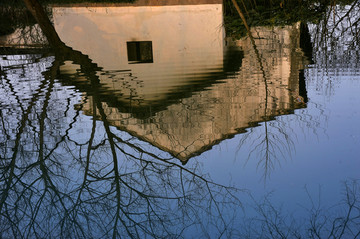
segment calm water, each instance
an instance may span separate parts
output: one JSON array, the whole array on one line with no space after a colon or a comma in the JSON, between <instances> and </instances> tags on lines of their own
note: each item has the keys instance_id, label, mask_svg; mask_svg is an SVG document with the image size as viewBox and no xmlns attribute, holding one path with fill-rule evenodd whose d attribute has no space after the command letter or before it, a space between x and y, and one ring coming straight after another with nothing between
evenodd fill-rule
<instances>
[{"instance_id":1,"label":"calm water","mask_svg":"<svg viewBox=\"0 0 360 239\"><path fill-rule=\"evenodd\" d=\"M360 89L359 6L334 7L319 24L296 24L280 27L253 27L250 36L235 41L224 36L222 4L202 4L196 5L140 6L52 6L51 14L55 29L62 41L74 50L58 51L39 46L46 41L37 25L0 37L0 78L0 237L83 238L133 237L138 238L300 238L358 238L360 225L359 193L360 145Z\"/></svg>"}]
</instances>

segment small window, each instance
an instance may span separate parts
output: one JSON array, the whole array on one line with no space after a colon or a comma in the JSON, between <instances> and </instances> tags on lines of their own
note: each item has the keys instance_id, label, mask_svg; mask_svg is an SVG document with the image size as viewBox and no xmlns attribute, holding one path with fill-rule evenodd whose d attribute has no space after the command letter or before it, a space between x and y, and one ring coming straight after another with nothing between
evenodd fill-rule
<instances>
[{"instance_id":1,"label":"small window","mask_svg":"<svg viewBox=\"0 0 360 239\"><path fill-rule=\"evenodd\" d=\"M152 41L134 41L132 42L127 42L127 46L128 60L130 64L143 63L153 63Z\"/></svg>"}]
</instances>

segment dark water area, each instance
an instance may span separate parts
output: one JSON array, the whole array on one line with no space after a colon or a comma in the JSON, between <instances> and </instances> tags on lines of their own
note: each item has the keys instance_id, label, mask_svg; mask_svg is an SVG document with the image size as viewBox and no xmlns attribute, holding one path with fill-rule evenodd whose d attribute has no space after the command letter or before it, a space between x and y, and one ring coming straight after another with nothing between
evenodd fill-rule
<instances>
[{"instance_id":1,"label":"dark water area","mask_svg":"<svg viewBox=\"0 0 360 239\"><path fill-rule=\"evenodd\" d=\"M157 1L117 4L52 4L45 9L54 28L40 22L4 29L0 38L0 238L284 238L358 238L360 234L360 125L360 94L359 3L329 6L317 23L299 22L283 26L252 26L247 35L239 39L230 38L225 31L223 5L217 0L205 1L170 1L165 4ZM56 33L64 45L45 38Z\"/></svg>"}]
</instances>

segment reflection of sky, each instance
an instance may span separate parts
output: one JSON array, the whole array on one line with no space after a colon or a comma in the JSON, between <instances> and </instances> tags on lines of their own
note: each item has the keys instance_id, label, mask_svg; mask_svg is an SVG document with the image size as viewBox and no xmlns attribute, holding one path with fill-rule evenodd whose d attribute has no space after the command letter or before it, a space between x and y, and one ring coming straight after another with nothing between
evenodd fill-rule
<instances>
[{"instance_id":1,"label":"reflection of sky","mask_svg":"<svg viewBox=\"0 0 360 239\"><path fill-rule=\"evenodd\" d=\"M289 135L294 144L291 156L285 152L284 158L279 154L274 163L274 168L270 171L268 179L264 180L264 169L262 165L258 165L259 159L258 155L254 154L247 160L248 154L254 146L252 139L263 135L265 130L265 122L258 127L248 130L252 133L240 134L231 139L225 141L197 158L191 159L186 167L190 168L200 162L202 166L202 171L209 174L214 181L225 184L231 183L237 187L249 189L257 199L269 192L274 191L272 199L277 203L284 204L287 209L292 210L302 211L301 205L309 206L309 201L305 191L305 185L316 201L318 191L321 190L322 206L333 205L341 199L341 182L347 179L358 178L358 171L360 164L358 160L360 135L360 131L357 125L360 118L359 113L356 109L360 102L360 98L357 93L360 88L359 76L338 76L334 82L331 95L327 95L326 91L317 91L317 82L307 79L308 94L310 101L306 109L296 110L294 115L279 116L275 121L266 122L269 132L273 132L273 127L280 125ZM89 137L91 125L91 117L80 114L76 123L69 133L70 139L80 143L85 143ZM69 156L68 162L63 161L64 167L73 182L80 182L83 169L72 163ZM105 133L101 122L97 122L97 144L104 138ZM74 95L71 89L57 92L59 99L68 95ZM112 158L101 153L97 158L100 163L105 163ZM131 165L127 165L125 161L121 161L121 169L131 169ZM237 151L241 140L250 134L250 136ZM73 101L77 103L82 99L78 95ZM244 194L240 193L240 199L245 200ZM329 80L325 76L321 78L325 81ZM316 68L312 68L307 71L316 71ZM118 132L113 127L111 131ZM63 160L67 157L63 153ZM76 113L70 113L71 117Z\"/></svg>"},{"instance_id":2,"label":"reflection of sky","mask_svg":"<svg viewBox=\"0 0 360 239\"><path fill-rule=\"evenodd\" d=\"M360 88L360 77L357 69L335 69L339 72L334 76L319 75L322 69L313 68L307 69L307 87L309 102L306 109L296 110L294 115L278 116L275 122L268 122L268 128L271 132L271 124L280 125L292 141L294 150L290 154L285 151L284 158L279 151L277 156L272 159L274 166L268 178L264 180L264 168L258 155L252 153L248 159L249 153L254 147L254 138L263 136L265 129L264 123L259 127L252 129L251 134L256 135L245 140L239 151L237 150L241 142L249 133L239 135L232 139L223 142L211 151L205 153L196 160L203 161L205 171L209 171L214 179L226 183L230 181L241 188L248 188L257 196L262 196L274 190L273 200L300 211L299 205L305 205L309 207L310 203L305 188L309 190L314 200L318 201L318 195L321 195L322 206L330 206L335 204L343 198L343 184L345 180L359 179L360 159L360 129L359 125L360 115L360 97L358 93ZM319 82L324 85L330 82L331 86L331 93L325 90L318 90ZM317 76L317 80L312 79L313 75Z\"/></svg>"},{"instance_id":3,"label":"reflection of sky","mask_svg":"<svg viewBox=\"0 0 360 239\"><path fill-rule=\"evenodd\" d=\"M272 191L275 204L284 204L286 210L299 212L303 210L300 206L310 207L310 202L306 190L316 202L320 194L322 206L327 207L339 202L342 197L342 181L359 178L360 158L360 128L358 124L360 117L359 107L360 103L360 76L359 71L356 67L360 61L354 57L350 63L348 58L342 58L341 64L334 63L328 64L326 57L321 58L321 54L315 58L315 64L305 72L309 101L305 109L295 110L295 114L290 115L278 116L275 120L261 123L259 127L249 128L247 133L237 135L233 138L225 140L200 156L190 160L186 168L192 168L201 163L201 171L209 174L214 181L225 185L229 183L241 189L248 189L258 199ZM56 82L48 113L56 112L58 117L56 128L60 135L65 133L64 129L70 125L66 132L68 145L64 145L65 150L60 149L56 151L58 160L62 158L61 164L70 180L69 185L63 185L60 179L58 186L66 191L81 181L84 168L82 164L76 164L76 153L79 145L84 144L89 140L92 126L92 118L81 113L77 115L76 108L84 98L72 88L63 87ZM21 94L26 99L34 93L28 86L39 87L37 80L53 60L52 58L44 64L37 64L43 66L31 73L33 65L28 64L29 69L22 74L17 73L20 68L15 67L6 69L8 81L5 85L12 81L17 84L16 92ZM93 154L94 166L99 165L110 171L112 157L109 153L109 147L104 143L105 147ZM263 144L261 140L265 137L265 131L274 146L267 167L263 148L253 151L259 144ZM94 145L101 145L102 141L106 142L106 132L101 121L97 121ZM133 163L121 159L119 168L125 172L138 169ZM111 126L111 130L124 140L132 137L128 135ZM157 155L160 151L140 141L132 140L138 145L142 145ZM3 102L10 98L16 98L16 94L3 91ZM112 185L99 183L99 192L105 191ZM50 139L55 130L47 127L46 136ZM63 104L69 97L71 101L68 108ZM69 110L66 118L62 118L62 111ZM135 151L129 147L125 152L133 154ZM48 87L41 89L41 98ZM2 103L2 110L10 110ZM85 150L77 154L85 157ZM169 175L177 183L176 175ZM37 105L37 110L41 112L41 105ZM241 192L240 199L246 201ZM14 116L14 122L19 119Z\"/></svg>"},{"instance_id":4,"label":"reflection of sky","mask_svg":"<svg viewBox=\"0 0 360 239\"><path fill-rule=\"evenodd\" d=\"M330 45L320 50L314 49L313 59L316 63L304 71L309 101L306 109L296 110L294 115L278 116L275 121L267 123L267 129L271 132L271 126L279 126L288 134L293 150L289 153L285 151L283 156L279 149L276 156L272 158L273 166L268 172L268 178L264 178L265 171L261 159L257 153L250 153L256 145L256 138L264 136L265 128L265 123L248 133L239 135L232 139L223 142L211 151L203 154L198 160L203 161L205 170L209 170L214 179L226 183L230 181L241 188L249 188L257 198L273 191L273 202L284 204L286 209L304 211L299 205L311 206L306 190L308 190L313 200L318 203L320 195L321 206L328 207L336 204L342 199L345 180L359 179L360 159L360 107L360 97L358 93L360 89L359 53L354 36L342 30L348 30L350 19L357 19L353 11L345 23L340 24L334 32L334 36L339 37L335 44L329 45L334 39L329 38L322 42L323 46ZM310 31L315 41L316 25L310 25ZM281 146L287 140L283 136L282 141L277 143ZM329 21L329 30L333 21Z\"/></svg>"},{"instance_id":5,"label":"reflection of sky","mask_svg":"<svg viewBox=\"0 0 360 239\"><path fill-rule=\"evenodd\" d=\"M276 120L265 123L261 123L259 127L248 129L248 133L238 135L231 139L226 140L200 156L189 161L188 168L201 163L203 172L208 173L215 182L226 184L230 183L239 188L249 189L257 199L272 191L275 204L283 204L287 210L296 212L301 214L303 210L301 206L309 207L310 203L305 187L316 202L320 191L322 206L327 207L339 202L342 197L342 181L349 179L358 179L359 160L360 150L360 128L358 124L360 117L358 109L360 98L358 92L360 88L360 78L356 70L351 71L339 71L336 77L317 73L323 71L315 66L306 70L306 78L309 101L306 109L299 109L292 115L278 116ZM273 164L265 179L263 163L259 162L262 156L255 153L248 156L253 148L257 138L264 136L265 124L269 133L277 134L276 127L281 127L289 137L291 148L291 153L285 152L283 156L279 153L271 159ZM81 144L85 143L89 138L91 126L91 117L80 114L74 125L69 131L69 138ZM63 152L67 151L59 151L63 166L73 183L82 181L82 167L73 163L73 159ZM83 99L70 88L59 89L57 84L58 91L53 96L54 104L70 96L76 105ZM97 121L96 143L100 143L105 137L103 122ZM112 160L110 155L101 153L95 155L100 165ZM319 84L325 84L331 82L331 91L319 90ZM133 166L121 160L120 168L129 170ZM67 123L71 122L71 118L76 115L72 106ZM112 128L113 132L124 138L130 137ZM247 201L242 192L239 196L241 200ZM280 141L286 139L280 137ZM139 141L137 143L145 145ZM341 72L345 72L342 76Z\"/></svg>"},{"instance_id":6,"label":"reflection of sky","mask_svg":"<svg viewBox=\"0 0 360 239\"><path fill-rule=\"evenodd\" d=\"M308 206L309 201L305 189L307 188L315 200L320 189L323 206L333 205L341 199L342 181L349 179L354 179L358 178L360 148L358 146L360 142L360 130L357 125L360 118L357 108L360 103L360 98L357 93L360 88L360 80L358 74L333 77L320 76L322 82L332 81L332 93L318 90L319 78L316 82L310 78L319 70L314 67L306 70L308 95L310 100L306 109L296 110L295 114L277 117L275 121L266 122L269 133L274 132L274 127L280 126L288 135L293 144L291 153L284 152L284 157L278 152L277 157L272 157L273 168L270 168L268 177L264 178L264 168L260 160L261 155L253 154L248 158L249 153L254 147L254 140L264 135L265 129L265 123L261 123L261 126L250 129L248 133L238 135L233 138L225 141L197 158L190 160L188 167L201 163L204 171L209 173L212 179L219 183L228 184L229 182L239 188L245 188L250 190L257 199L274 190L273 200L293 209L301 210L300 205ZM69 132L69 138L81 144L85 143L89 137L91 126L91 117L80 114L73 128ZM73 165L69 156L67 164L68 174L74 182L81 180L81 168L70 166ZM76 104L81 101L80 95L74 94L72 88L57 91L55 98L62 99L72 96ZM97 125L97 143L104 139L105 132L101 120ZM101 153L97 159L99 163L104 163L112 158ZM121 168L131 167L122 161ZM62 151L57 152L63 155L63 160L67 157ZM239 149L239 145L244 138L246 139ZM73 117L76 113L72 112L69 116ZM124 134L123 138L129 137Z\"/></svg>"}]
</instances>

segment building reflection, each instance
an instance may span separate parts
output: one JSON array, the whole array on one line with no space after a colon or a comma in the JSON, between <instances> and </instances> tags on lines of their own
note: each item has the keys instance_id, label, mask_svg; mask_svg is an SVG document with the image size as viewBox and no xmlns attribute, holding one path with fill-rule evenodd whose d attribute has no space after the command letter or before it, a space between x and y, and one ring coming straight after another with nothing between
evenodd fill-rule
<instances>
[{"instance_id":1,"label":"building reflection","mask_svg":"<svg viewBox=\"0 0 360 239\"><path fill-rule=\"evenodd\" d=\"M112 125L154 145L186 163L188 159L209 149L216 144L264 121L270 120L277 116L292 113L296 109L306 106L306 93L304 81L301 72L307 62L300 45L300 24L276 28L257 27L252 29L255 40L253 44L248 37L235 41L224 38L222 4L214 0L213 4L140 6L130 6L96 5L92 7L85 7L81 5L63 7L55 6L53 12L55 28L61 38L66 44L87 55L103 69L97 73L100 78L102 107L105 111L107 119ZM67 61L60 68L61 77L66 83L67 79L85 93L86 103L81 107L84 113L92 116L94 112L92 98L86 77L79 74L80 66Z\"/></svg>"}]
</instances>

